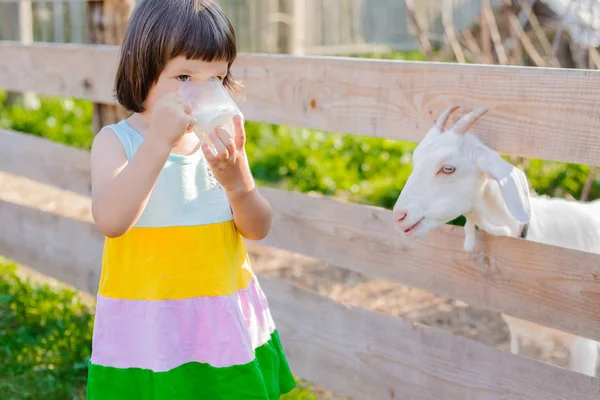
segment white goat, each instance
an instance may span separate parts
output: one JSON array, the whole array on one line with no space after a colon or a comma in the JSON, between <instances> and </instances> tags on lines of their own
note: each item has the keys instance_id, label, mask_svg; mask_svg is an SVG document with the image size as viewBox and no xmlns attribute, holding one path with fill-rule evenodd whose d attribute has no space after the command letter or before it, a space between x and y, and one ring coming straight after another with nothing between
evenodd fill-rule
<instances>
[{"instance_id":1,"label":"white goat","mask_svg":"<svg viewBox=\"0 0 600 400\"><path fill-rule=\"evenodd\" d=\"M524 173L502 159L500 155L486 146L467 130L488 110L477 109L462 117L452 128L445 130L445 126L451 113L459 108L455 106L445 110L419 144L413 154L413 170L394 207L394 216L397 228L406 236L414 238L423 237L432 230L462 215L466 217L464 247L465 252L474 250L476 226L491 235L519 237L537 242L600 254L600 202L584 203L555 198L530 197L527 179ZM512 354L518 354L521 339L540 344L561 343L570 349L569 369L592 376L596 373L598 358L598 342L508 316L502 315L510 330L510 346Z\"/></svg>"}]
</instances>

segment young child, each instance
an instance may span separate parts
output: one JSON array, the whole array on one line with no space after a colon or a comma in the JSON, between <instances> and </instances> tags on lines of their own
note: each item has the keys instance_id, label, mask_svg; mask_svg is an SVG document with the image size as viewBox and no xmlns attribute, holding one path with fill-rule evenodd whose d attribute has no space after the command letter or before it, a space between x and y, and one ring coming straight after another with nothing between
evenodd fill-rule
<instances>
[{"instance_id":1,"label":"young child","mask_svg":"<svg viewBox=\"0 0 600 400\"><path fill-rule=\"evenodd\" d=\"M102 129L95 138L91 155L93 216L98 227L106 236L97 304L87 396L91 400L251 400L272 400L291 390L295 385L264 295L252 271L242 236L254 240L262 239L270 230L271 208L255 187L244 148L245 136L242 119L235 118L235 133L219 129L210 136L216 155L192 131L191 107L176 94L181 85L188 80L197 81L218 77L229 90L237 90L229 70L237 54L234 29L218 6L209 0L143 0L133 13L123 43L116 78L116 94L118 102L133 113L128 119Z\"/></svg>"}]
</instances>

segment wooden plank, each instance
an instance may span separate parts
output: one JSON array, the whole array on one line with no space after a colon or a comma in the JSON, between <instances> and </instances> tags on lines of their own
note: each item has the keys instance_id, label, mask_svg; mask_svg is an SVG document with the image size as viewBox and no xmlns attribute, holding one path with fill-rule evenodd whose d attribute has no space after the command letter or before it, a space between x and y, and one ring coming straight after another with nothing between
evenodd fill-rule
<instances>
[{"instance_id":1,"label":"wooden plank","mask_svg":"<svg viewBox=\"0 0 600 400\"><path fill-rule=\"evenodd\" d=\"M261 45L263 44L261 40L261 32L263 28L260 23L258 19L261 13L258 8L262 6L255 1L248 2L248 12L245 16L247 19L247 33L249 37L250 44L249 51L254 52L264 52Z\"/></svg>"},{"instance_id":2,"label":"wooden plank","mask_svg":"<svg viewBox=\"0 0 600 400\"><path fill-rule=\"evenodd\" d=\"M91 192L89 157L88 152L78 150L34 136L0 129L0 171L5 171L12 174L24 176L63 189L89 196Z\"/></svg>"},{"instance_id":3,"label":"wooden plank","mask_svg":"<svg viewBox=\"0 0 600 400\"><path fill-rule=\"evenodd\" d=\"M69 8L70 34L70 43L84 43L86 35L86 29L83 22L87 20L86 5L84 2L77 0L69 0L68 6Z\"/></svg>"},{"instance_id":4,"label":"wooden plank","mask_svg":"<svg viewBox=\"0 0 600 400\"><path fill-rule=\"evenodd\" d=\"M351 9L352 13L352 43L364 43L365 41L362 30L362 21L361 21L363 10L363 4L364 0L353 0L350 4Z\"/></svg>"},{"instance_id":5,"label":"wooden plank","mask_svg":"<svg viewBox=\"0 0 600 400\"><path fill-rule=\"evenodd\" d=\"M291 25L289 30L287 31L289 35L288 39L289 47L289 53L297 56L301 56L305 54L305 41L307 20L306 19L306 5L305 1L299 0L294 0L289 5Z\"/></svg>"},{"instance_id":6,"label":"wooden plank","mask_svg":"<svg viewBox=\"0 0 600 400\"><path fill-rule=\"evenodd\" d=\"M340 2L338 6L340 14L340 24L338 29L339 37L339 44L352 44L352 27L351 29L353 19L352 6L352 2L347 0Z\"/></svg>"},{"instance_id":7,"label":"wooden plank","mask_svg":"<svg viewBox=\"0 0 600 400\"><path fill-rule=\"evenodd\" d=\"M14 11L13 15L6 14L4 21L0 22L3 26L5 23L8 29L8 37L15 35L17 40L24 44L28 45L32 43L34 34L33 23L33 10L31 1L27 0L23 0L13 7L7 7L6 12ZM35 93L29 92L21 93L7 92L6 105L21 104L27 106L35 103L36 97ZM6 6L13 6L12 4L6 4Z\"/></svg>"},{"instance_id":8,"label":"wooden plank","mask_svg":"<svg viewBox=\"0 0 600 400\"><path fill-rule=\"evenodd\" d=\"M490 400L520 399L553 400L598 399L600 395L600 379L586 376L499 351L482 344L433 329L419 326L360 308L348 308L327 298L296 287L284 281L261 277L260 281L268 299L294 374L339 392L351 395L353 399L463 400L467 399Z\"/></svg>"},{"instance_id":9,"label":"wooden plank","mask_svg":"<svg viewBox=\"0 0 600 400\"><path fill-rule=\"evenodd\" d=\"M54 41L60 43L65 42L65 37L64 30L65 26L64 17L65 13L63 1L55 1L52 3L53 11L53 34Z\"/></svg>"},{"instance_id":10,"label":"wooden plank","mask_svg":"<svg viewBox=\"0 0 600 400\"><path fill-rule=\"evenodd\" d=\"M95 293L99 282L102 251L103 237L92 224L73 220L54 214L0 200L0 254L33 268L42 273L57 279L87 293Z\"/></svg>"},{"instance_id":11,"label":"wooden plank","mask_svg":"<svg viewBox=\"0 0 600 400\"><path fill-rule=\"evenodd\" d=\"M114 104L116 103L112 92L114 76L117 67L118 47L98 45L90 46L75 44L65 44L35 43L29 46L22 46L14 42L0 42L0 60L12 60L8 62L0 62L0 88L17 91L27 91L31 90L44 94L85 98L93 101Z\"/></svg>"},{"instance_id":12,"label":"wooden plank","mask_svg":"<svg viewBox=\"0 0 600 400\"><path fill-rule=\"evenodd\" d=\"M316 198L298 193L262 188L261 191L273 207L273 226L269 235L261 244L299 253L369 276L383 278L463 301L474 306L483 307L591 338L600 339L600 259L598 255L516 239L490 236L479 232L477 239L478 246L473 253L462 252L463 228L446 226L435 232L426 240L410 241L401 237L394 227L391 212L377 207L368 207L325 198ZM0 138L5 153L0 153L0 169L89 196L89 154L85 151L69 148L27 135L3 132ZM31 157L25 154L26 149L32 152Z\"/></svg>"},{"instance_id":13,"label":"wooden plank","mask_svg":"<svg viewBox=\"0 0 600 400\"><path fill-rule=\"evenodd\" d=\"M278 53L278 43L279 37L280 25L275 19L279 12L279 0L269 0L269 13L265 16L265 20L269 28L266 30L268 33L269 53Z\"/></svg>"},{"instance_id":14,"label":"wooden plank","mask_svg":"<svg viewBox=\"0 0 600 400\"><path fill-rule=\"evenodd\" d=\"M273 55L241 54L234 69L234 74L244 82L248 100L240 105L249 120L302 126L325 130L412 141L418 141L438 114L450 104L459 104L469 109L482 106L490 107L491 111L475 126L474 131L490 146L504 153L521 156L595 165L600 165L600 137L597 133L600 123L600 71L435 63ZM87 98L97 102L114 103L112 88L118 48L109 46L43 45L22 46L13 42L1 42L0 47L0 60L11 60L0 64L0 87L17 91L35 90L43 93Z\"/></svg>"},{"instance_id":15,"label":"wooden plank","mask_svg":"<svg viewBox=\"0 0 600 400\"><path fill-rule=\"evenodd\" d=\"M514 398L548 400L569 399L596 400L600 392L600 379L585 376L525 358L513 356L478 343L428 328L416 326L393 317L382 315L359 308L348 308L331 300L298 288L282 280L258 277L267 296L291 365L295 374L358 399L373 399L406 398L421 400L439 399L441 395L447 400L474 398L481 400L496 400ZM94 296L97 290L103 237L90 224L0 200L0 253Z\"/></svg>"},{"instance_id":16,"label":"wooden plank","mask_svg":"<svg viewBox=\"0 0 600 400\"><path fill-rule=\"evenodd\" d=\"M469 109L482 106L489 107L491 111L476 124L473 130L485 143L501 152L513 155L596 165L600 164L600 137L597 133L600 122L600 114L596 112L600 104L600 71L566 70L519 67L511 67L373 60L356 60L340 58L265 56L254 55L239 61L236 74L244 83L249 99L242 107L249 119L402 140L418 141L432 125L435 117L451 104L459 104Z\"/></svg>"},{"instance_id":17,"label":"wooden plank","mask_svg":"<svg viewBox=\"0 0 600 400\"><path fill-rule=\"evenodd\" d=\"M41 35L41 42L51 42L52 30L51 22L52 20L52 12L50 8L50 2L41 0L37 2L37 18L40 25Z\"/></svg>"},{"instance_id":18,"label":"wooden plank","mask_svg":"<svg viewBox=\"0 0 600 400\"><path fill-rule=\"evenodd\" d=\"M322 15L323 27L323 45L339 45L338 31L339 29L339 9L338 2L328 0L323 1L323 11Z\"/></svg>"},{"instance_id":19,"label":"wooden plank","mask_svg":"<svg viewBox=\"0 0 600 400\"><path fill-rule=\"evenodd\" d=\"M19 12L18 20L19 32L19 40L24 44L31 44L33 41L33 23L32 6L31 1L27 0L23 0L18 4Z\"/></svg>"},{"instance_id":20,"label":"wooden plank","mask_svg":"<svg viewBox=\"0 0 600 400\"><path fill-rule=\"evenodd\" d=\"M312 31L314 36L311 46L318 46L323 44L323 32L324 28L323 13L323 0L312 0L312 9L307 21L307 25L309 21L314 21L312 25L312 29L307 29L306 30L307 26L305 26L305 31Z\"/></svg>"}]
</instances>

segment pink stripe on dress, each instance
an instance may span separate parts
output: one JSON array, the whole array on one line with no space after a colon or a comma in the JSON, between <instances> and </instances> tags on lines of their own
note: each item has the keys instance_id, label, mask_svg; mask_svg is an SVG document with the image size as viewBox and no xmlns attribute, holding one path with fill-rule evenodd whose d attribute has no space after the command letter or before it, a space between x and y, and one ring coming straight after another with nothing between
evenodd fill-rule
<instances>
[{"instance_id":1,"label":"pink stripe on dress","mask_svg":"<svg viewBox=\"0 0 600 400\"><path fill-rule=\"evenodd\" d=\"M275 328L266 299L255 277L248 287L232 295L203 297L175 300L120 300L98 295L91 363L118 368L142 368L158 372L167 371L189 362L207 363L215 368L246 364L254 359L254 350L267 342Z\"/></svg>"}]
</instances>

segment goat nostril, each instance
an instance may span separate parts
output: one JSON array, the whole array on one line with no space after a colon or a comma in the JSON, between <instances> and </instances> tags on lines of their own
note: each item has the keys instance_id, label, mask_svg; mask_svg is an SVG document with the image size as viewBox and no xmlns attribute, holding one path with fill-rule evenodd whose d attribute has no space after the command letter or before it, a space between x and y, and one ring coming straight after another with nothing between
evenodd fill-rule
<instances>
[{"instance_id":1,"label":"goat nostril","mask_svg":"<svg viewBox=\"0 0 600 400\"><path fill-rule=\"evenodd\" d=\"M398 212L396 216L396 221L399 222L403 221L406 218L407 214L406 212Z\"/></svg>"}]
</instances>

